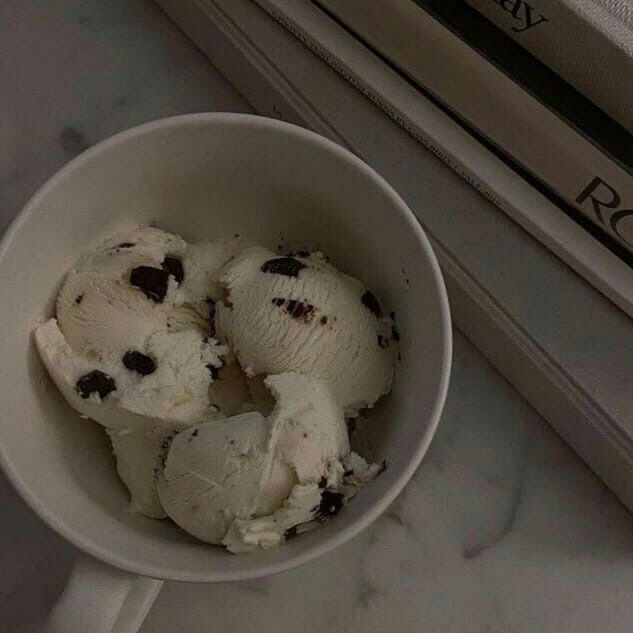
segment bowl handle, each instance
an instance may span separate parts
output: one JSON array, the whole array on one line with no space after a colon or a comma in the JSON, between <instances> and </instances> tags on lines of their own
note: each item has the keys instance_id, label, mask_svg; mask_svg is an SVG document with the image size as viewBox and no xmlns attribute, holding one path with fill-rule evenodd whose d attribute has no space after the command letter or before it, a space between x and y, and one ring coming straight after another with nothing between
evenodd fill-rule
<instances>
[{"instance_id":1,"label":"bowl handle","mask_svg":"<svg viewBox=\"0 0 633 633\"><path fill-rule=\"evenodd\" d=\"M105 564L89 556L79 553L66 587L48 617L46 631L50 633L137 633L162 586L163 581L130 574Z\"/></svg>"}]
</instances>

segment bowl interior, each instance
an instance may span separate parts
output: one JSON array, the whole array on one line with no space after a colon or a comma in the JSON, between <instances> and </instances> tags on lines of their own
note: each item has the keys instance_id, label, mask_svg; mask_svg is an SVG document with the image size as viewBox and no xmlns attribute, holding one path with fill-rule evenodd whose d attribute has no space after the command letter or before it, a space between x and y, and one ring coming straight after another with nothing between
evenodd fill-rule
<instances>
[{"instance_id":1,"label":"bowl interior","mask_svg":"<svg viewBox=\"0 0 633 633\"><path fill-rule=\"evenodd\" d=\"M430 440L444 399L450 359L450 330L443 286L430 250L416 223L393 192L359 161L331 143L301 129L260 118L240 115L190 115L136 128L91 149L64 169L35 196L5 239L0 255L1 330L0 347L0 455L7 471L29 503L57 530L91 553L125 569L153 576L195 581L238 579L270 573L300 563L348 538L383 510L413 471ZM196 541L167 521L153 521L127 512L128 495L115 474L114 462L104 431L94 422L80 419L62 400L37 357L31 334L34 327L52 313L54 298L64 275L79 253L125 225L153 222L192 241L237 233L275 248L322 248L342 270L363 280L396 315L401 335L401 357L393 391L372 413L369 433L364 439L378 459L386 458L389 469L328 525L277 550L236 557Z\"/></svg>"}]
</instances>

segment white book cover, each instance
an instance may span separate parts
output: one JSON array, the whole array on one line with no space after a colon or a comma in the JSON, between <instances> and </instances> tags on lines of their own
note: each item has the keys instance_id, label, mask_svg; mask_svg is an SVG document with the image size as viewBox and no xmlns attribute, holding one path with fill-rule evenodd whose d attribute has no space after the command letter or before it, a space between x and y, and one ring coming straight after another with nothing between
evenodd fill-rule
<instances>
[{"instance_id":1,"label":"white book cover","mask_svg":"<svg viewBox=\"0 0 633 633\"><path fill-rule=\"evenodd\" d=\"M331 0L317 2L292 0L255 0L258 4L423 144L498 207L503 210L625 311L633 317L633 269L593 236L523 180L514 170L480 143L438 104L427 98L414 86L321 9L325 3L330 11L336 9L342 20L349 13L363 18L354 22L370 25L380 23L384 37L397 36L402 25L409 23L415 30L414 44L401 43L401 50L413 54L426 81L447 99L459 99L490 133L498 138L500 126L514 137L521 148L523 162L536 158L545 162L548 170L566 173L561 184L571 198L581 197L593 222L606 228L614 218L622 235L626 227L633 234L633 187L628 196L618 194L618 207L603 194L601 182L595 181L596 173L616 177L609 185L627 192L628 174L613 171L613 165L603 154L602 166L589 162L582 182L559 169L561 162L577 161L584 165L588 142L580 136L433 18L408 0L388 0L389 12L381 11L387 0ZM490 119L487 109L488 90L503 95L504 121ZM560 152L553 160L551 151L542 151L543 140L552 141ZM530 117L523 116L530 107Z\"/></svg>"}]
</instances>

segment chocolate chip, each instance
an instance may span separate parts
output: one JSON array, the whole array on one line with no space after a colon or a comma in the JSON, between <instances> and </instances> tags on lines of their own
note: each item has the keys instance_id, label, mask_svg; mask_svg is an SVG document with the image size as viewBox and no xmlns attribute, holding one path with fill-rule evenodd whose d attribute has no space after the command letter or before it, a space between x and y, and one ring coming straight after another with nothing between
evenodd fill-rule
<instances>
[{"instance_id":1,"label":"chocolate chip","mask_svg":"<svg viewBox=\"0 0 633 633\"><path fill-rule=\"evenodd\" d=\"M164 270L174 277L177 283L180 284L184 279L184 270L183 265L181 260L177 258L169 256L166 256L163 261L161 265L162 269Z\"/></svg>"},{"instance_id":2,"label":"chocolate chip","mask_svg":"<svg viewBox=\"0 0 633 633\"><path fill-rule=\"evenodd\" d=\"M321 325L326 325L328 321L328 317L326 316L322 316L320 320Z\"/></svg>"},{"instance_id":3,"label":"chocolate chip","mask_svg":"<svg viewBox=\"0 0 633 633\"><path fill-rule=\"evenodd\" d=\"M261 270L266 273L277 274L292 277L298 277L299 272L307 266L293 257L281 257L266 261L262 266Z\"/></svg>"},{"instance_id":4,"label":"chocolate chip","mask_svg":"<svg viewBox=\"0 0 633 633\"><path fill-rule=\"evenodd\" d=\"M325 476L323 476L318 483L318 487L322 489L326 488L327 484L327 480Z\"/></svg>"},{"instance_id":5,"label":"chocolate chip","mask_svg":"<svg viewBox=\"0 0 633 633\"><path fill-rule=\"evenodd\" d=\"M290 540L298 535L297 526L293 526L291 527L285 531L284 536L286 540Z\"/></svg>"},{"instance_id":6,"label":"chocolate chip","mask_svg":"<svg viewBox=\"0 0 633 633\"><path fill-rule=\"evenodd\" d=\"M102 400L111 392L116 390L116 384L113 378L107 374L99 370L94 370L79 378L76 384L76 390L83 399L89 398L91 394L96 393Z\"/></svg>"},{"instance_id":7,"label":"chocolate chip","mask_svg":"<svg viewBox=\"0 0 633 633\"><path fill-rule=\"evenodd\" d=\"M314 314L315 309L313 305L309 304L305 304L301 302L297 302L289 301L287 308L290 315L294 318L301 318L303 317L306 322L310 322Z\"/></svg>"},{"instance_id":8,"label":"chocolate chip","mask_svg":"<svg viewBox=\"0 0 633 633\"><path fill-rule=\"evenodd\" d=\"M116 248L133 248L135 245L135 243L129 242L124 242L117 245Z\"/></svg>"},{"instance_id":9,"label":"chocolate chip","mask_svg":"<svg viewBox=\"0 0 633 633\"><path fill-rule=\"evenodd\" d=\"M80 305L83 300L84 296L82 293L75 298L75 304Z\"/></svg>"},{"instance_id":10,"label":"chocolate chip","mask_svg":"<svg viewBox=\"0 0 633 633\"><path fill-rule=\"evenodd\" d=\"M199 431L200 430L196 429L192 432L191 437L197 437L199 433Z\"/></svg>"},{"instance_id":11,"label":"chocolate chip","mask_svg":"<svg viewBox=\"0 0 633 633\"><path fill-rule=\"evenodd\" d=\"M393 340L397 342L400 341L400 335L398 329L394 326L392 326L391 331Z\"/></svg>"},{"instance_id":12,"label":"chocolate chip","mask_svg":"<svg viewBox=\"0 0 633 633\"><path fill-rule=\"evenodd\" d=\"M303 318L306 323L311 322L314 316L315 310L315 306L296 300L288 300L281 298L273 298L272 303L278 307L283 307L284 311L292 317L296 319Z\"/></svg>"},{"instance_id":13,"label":"chocolate chip","mask_svg":"<svg viewBox=\"0 0 633 633\"><path fill-rule=\"evenodd\" d=\"M154 359L137 351L130 350L125 353L122 360L125 367L131 371L135 371L141 375L144 376L152 374L156 369L156 363Z\"/></svg>"},{"instance_id":14,"label":"chocolate chip","mask_svg":"<svg viewBox=\"0 0 633 633\"><path fill-rule=\"evenodd\" d=\"M326 489L322 491L321 501L315 513L317 518L324 519L335 516L342 509L344 502L344 494L331 491Z\"/></svg>"},{"instance_id":15,"label":"chocolate chip","mask_svg":"<svg viewBox=\"0 0 633 633\"><path fill-rule=\"evenodd\" d=\"M368 309L379 319L381 315L381 310L380 305L377 299L374 294L370 291L366 291L361 298L363 305Z\"/></svg>"},{"instance_id":16,"label":"chocolate chip","mask_svg":"<svg viewBox=\"0 0 633 633\"><path fill-rule=\"evenodd\" d=\"M294 300L289 300L286 305L285 311L292 317L295 318L308 317L312 315L314 311L314 306L310 304L306 304L302 302Z\"/></svg>"},{"instance_id":17,"label":"chocolate chip","mask_svg":"<svg viewBox=\"0 0 633 633\"><path fill-rule=\"evenodd\" d=\"M164 270L148 266L139 266L132 270L130 276L130 283L141 290L147 297L157 303L162 303L167 292L169 273Z\"/></svg>"},{"instance_id":18,"label":"chocolate chip","mask_svg":"<svg viewBox=\"0 0 633 633\"><path fill-rule=\"evenodd\" d=\"M384 348L388 345L387 344L386 340L382 335L378 334L377 336L377 340L379 347Z\"/></svg>"}]
</instances>

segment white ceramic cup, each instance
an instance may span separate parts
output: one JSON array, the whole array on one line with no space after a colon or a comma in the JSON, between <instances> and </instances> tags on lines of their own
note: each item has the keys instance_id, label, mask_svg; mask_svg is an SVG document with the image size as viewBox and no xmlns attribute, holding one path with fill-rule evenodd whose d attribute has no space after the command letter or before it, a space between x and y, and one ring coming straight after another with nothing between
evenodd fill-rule
<instances>
[{"instance_id":1,"label":"white ceramic cup","mask_svg":"<svg viewBox=\"0 0 633 633\"><path fill-rule=\"evenodd\" d=\"M50 631L136 632L164 579L200 582L228 581L264 576L299 565L349 540L380 515L401 491L418 466L436 429L446 394L450 370L451 336L449 309L441 273L429 243L413 214L388 184L361 160L332 142L296 126L256 116L205 113L173 117L133 128L93 147L68 164L36 193L5 235L0 247L0 386L0 462L23 498L49 525L90 556L82 556L49 622ZM191 241L237 233L273 247L322 249L340 269L363 280L397 316L402 351L393 390L374 410L368 432L361 440L375 458L386 459L389 468L331 522L276 549L236 556L193 539L169 521L153 520L129 513L127 491L118 479L106 435L98 424L81 418L67 406L47 376L31 340L34 327L53 312L54 299L65 273L80 253L124 225L152 222Z\"/></svg>"}]
</instances>

